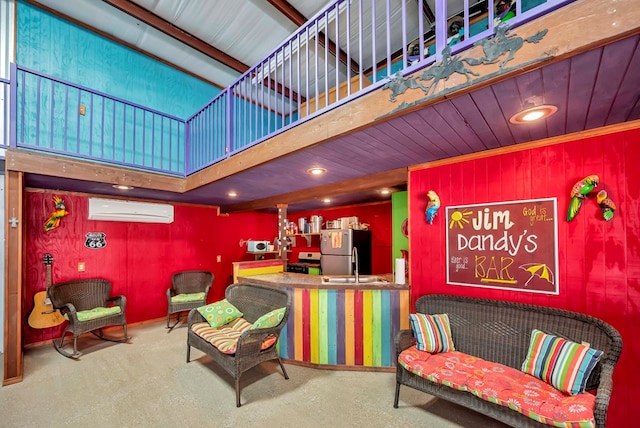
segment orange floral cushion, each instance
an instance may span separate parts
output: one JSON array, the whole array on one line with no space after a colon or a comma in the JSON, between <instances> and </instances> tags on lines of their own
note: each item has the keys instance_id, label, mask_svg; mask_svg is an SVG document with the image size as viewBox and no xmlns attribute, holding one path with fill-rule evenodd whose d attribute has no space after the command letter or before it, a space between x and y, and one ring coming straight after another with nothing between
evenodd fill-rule
<instances>
[{"instance_id":1,"label":"orange floral cushion","mask_svg":"<svg viewBox=\"0 0 640 428\"><path fill-rule=\"evenodd\" d=\"M547 383L519 370L456 351L436 354L432 354L418 350L413 346L402 352L398 359L398 363L407 370L426 379L463 391L469 392L483 399L512 409L542 423L562 427L595 427L594 411L595 405L595 396L587 392L575 395L566 395Z\"/></svg>"}]
</instances>

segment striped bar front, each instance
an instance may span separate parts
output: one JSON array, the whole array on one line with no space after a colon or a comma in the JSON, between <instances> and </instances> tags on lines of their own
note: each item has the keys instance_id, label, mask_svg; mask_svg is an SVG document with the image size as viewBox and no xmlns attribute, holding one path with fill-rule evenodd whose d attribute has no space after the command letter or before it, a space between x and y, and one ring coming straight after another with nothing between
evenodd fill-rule
<instances>
[{"instance_id":1,"label":"striped bar front","mask_svg":"<svg viewBox=\"0 0 640 428\"><path fill-rule=\"evenodd\" d=\"M298 361L322 365L335 365L377 367L395 367L394 337L398 329L409 329L409 303L410 295L408 290L342 290L287 288L288 292L292 294L292 307L287 325L282 332L280 349L281 357Z\"/></svg>"}]
</instances>

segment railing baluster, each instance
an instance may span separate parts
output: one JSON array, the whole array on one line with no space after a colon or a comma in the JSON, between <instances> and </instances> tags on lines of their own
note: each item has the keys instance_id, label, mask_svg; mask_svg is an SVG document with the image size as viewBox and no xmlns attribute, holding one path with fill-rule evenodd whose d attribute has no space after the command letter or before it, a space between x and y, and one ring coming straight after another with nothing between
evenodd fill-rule
<instances>
[{"instance_id":1,"label":"railing baluster","mask_svg":"<svg viewBox=\"0 0 640 428\"><path fill-rule=\"evenodd\" d=\"M101 113L101 148L100 153L101 151L101 157L104 158L104 147L105 125L105 98L103 97L100 99L102 100Z\"/></svg>"},{"instance_id":2,"label":"railing baluster","mask_svg":"<svg viewBox=\"0 0 640 428\"><path fill-rule=\"evenodd\" d=\"M54 148L54 127L55 105L55 83L51 82L51 99L50 106L51 104L50 111L50 145L49 143L50 148Z\"/></svg>"},{"instance_id":3,"label":"railing baluster","mask_svg":"<svg viewBox=\"0 0 640 428\"><path fill-rule=\"evenodd\" d=\"M346 15L346 48L347 46L346 55L347 55L346 62L346 68L347 90L347 97L351 96L352 90L352 84L351 80L352 76L351 61L351 6L350 2L346 2Z\"/></svg>"},{"instance_id":4,"label":"railing baluster","mask_svg":"<svg viewBox=\"0 0 640 428\"><path fill-rule=\"evenodd\" d=\"M89 154L90 156L93 152L93 144L92 146L93 138L93 105L94 107L93 98L93 93L91 93L90 96L90 108L89 139Z\"/></svg>"},{"instance_id":5,"label":"railing baluster","mask_svg":"<svg viewBox=\"0 0 640 428\"><path fill-rule=\"evenodd\" d=\"M377 68L376 45L376 13L375 0L371 0L371 17L372 39L372 54L373 62L372 60L373 65L372 72L373 82L376 83L377 81Z\"/></svg>"},{"instance_id":6,"label":"railing baluster","mask_svg":"<svg viewBox=\"0 0 640 428\"><path fill-rule=\"evenodd\" d=\"M335 33L335 47L336 45L334 56L335 54L335 69L336 67L335 76L336 97L335 102L339 101L340 97L339 89L340 85L339 73L340 69L339 62L340 64L340 54L339 54L341 50L339 40L340 42L339 31L339 16L338 9L339 3L337 3L335 10L336 10L335 15L336 16L335 23L336 30Z\"/></svg>"}]
</instances>

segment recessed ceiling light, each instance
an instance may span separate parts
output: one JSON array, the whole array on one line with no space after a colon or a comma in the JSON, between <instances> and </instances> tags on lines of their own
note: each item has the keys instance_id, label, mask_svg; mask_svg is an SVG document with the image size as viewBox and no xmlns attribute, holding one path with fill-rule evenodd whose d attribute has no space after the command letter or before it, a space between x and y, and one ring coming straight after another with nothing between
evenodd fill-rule
<instances>
[{"instance_id":1,"label":"recessed ceiling light","mask_svg":"<svg viewBox=\"0 0 640 428\"><path fill-rule=\"evenodd\" d=\"M238 194L234 191L231 191L226 194L231 197L236 197L237 195Z\"/></svg>"},{"instance_id":2,"label":"recessed ceiling light","mask_svg":"<svg viewBox=\"0 0 640 428\"><path fill-rule=\"evenodd\" d=\"M386 195L390 193L390 190L388 189L381 189L380 192L382 195Z\"/></svg>"},{"instance_id":3,"label":"recessed ceiling light","mask_svg":"<svg viewBox=\"0 0 640 428\"><path fill-rule=\"evenodd\" d=\"M121 190L131 190L135 187L132 186L124 185L119 185L115 184L111 187Z\"/></svg>"},{"instance_id":4,"label":"recessed ceiling light","mask_svg":"<svg viewBox=\"0 0 640 428\"><path fill-rule=\"evenodd\" d=\"M555 113L559 109L553 105L541 105L534 107L528 108L512 116L509 121L514 124L521 124L528 123L542 119L550 116Z\"/></svg>"},{"instance_id":5,"label":"recessed ceiling light","mask_svg":"<svg viewBox=\"0 0 640 428\"><path fill-rule=\"evenodd\" d=\"M324 198L323 201L325 203L330 203L331 201L332 200L328 198Z\"/></svg>"},{"instance_id":6,"label":"recessed ceiling light","mask_svg":"<svg viewBox=\"0 0 640 428\"><path fill-rule=\"evenodd\" d=\"M321 175L327 172L328 171L324 168L318 167L314 167L313 168L309 168L306 172L313 175Z\"/></svg>"}]
</instances>

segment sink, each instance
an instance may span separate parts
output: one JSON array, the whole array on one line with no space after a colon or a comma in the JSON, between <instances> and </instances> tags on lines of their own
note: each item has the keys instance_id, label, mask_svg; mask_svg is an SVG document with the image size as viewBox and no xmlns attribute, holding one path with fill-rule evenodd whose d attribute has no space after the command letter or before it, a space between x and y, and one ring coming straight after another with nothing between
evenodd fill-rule
<instances>
[{"instance_id":1,"label":"sink","mask_svg":"<svg viewBox=\"0 0 640 428\"><path fill-rule=\"evenodd\" d=\"M322 276L322 283L327 284L387 284L390 282L383 277L375 276L360 276L357 283L355 276Z\"/></svg>"}]
</instances>

